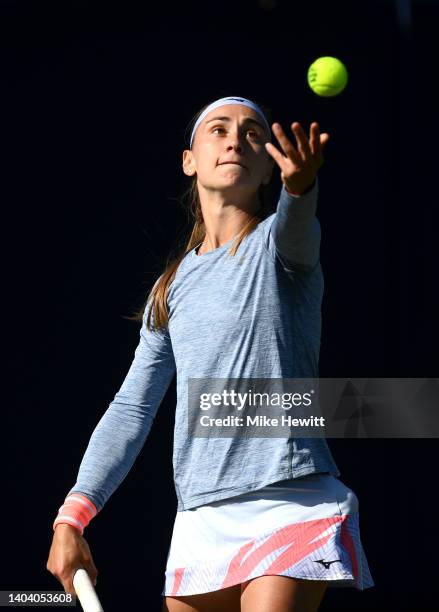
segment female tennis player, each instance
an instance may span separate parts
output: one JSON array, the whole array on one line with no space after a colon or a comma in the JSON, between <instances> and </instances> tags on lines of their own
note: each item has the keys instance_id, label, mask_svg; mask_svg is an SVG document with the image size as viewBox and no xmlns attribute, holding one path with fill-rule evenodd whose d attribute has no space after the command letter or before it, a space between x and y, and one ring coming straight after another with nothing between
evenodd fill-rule
<instances>
[{"instance_id":1,"label":"female tennis player","mask_svg":"<svg viewBox=\"0 0 439 612\"><path fill-rule=\"evenodd\" d=\"M272 144L268 109L250 99L230 96L207 104L193 117L188 148L183 151L183 172L192 179L189 190L194 221L186 246L166 267L153 287L141 312L140 340L126 379L92 434L75 482L53 524L54 533L47 568L61 581L66 591L74 593L72 578L76 568L85 567L96 584L97 570L82 532L127 474L145 441L160 404L175 373L177 382L173 459L175 489L178 503L166 567L163 591L163 611L315 612L328 586L355 586L359 591L374 585L360 538L358 497L342 480L325 438L308 438L240 435L238 427L234 436L195 435L200 405L194 401L194 390L204 392L214 380L318 378L323 278L320 260L320 225L316 216L318 176L329 134L321 134L317 123L312 123L308 135L298 121L291 124L296 146L278 122L271 125L280 148ZM267 194L276 164L283 182L276 210L271 210Z\"/></svg>"}]
</instances>

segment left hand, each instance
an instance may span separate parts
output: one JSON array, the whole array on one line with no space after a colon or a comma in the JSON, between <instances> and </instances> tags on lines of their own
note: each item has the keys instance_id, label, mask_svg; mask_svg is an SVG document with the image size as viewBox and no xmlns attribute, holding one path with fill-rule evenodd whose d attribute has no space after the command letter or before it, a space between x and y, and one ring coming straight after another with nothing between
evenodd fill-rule
<instances>
[{"instance_id":1,"label":"left hand","mask_svg":"<svg viewBox=\"0 0 439 612\"><path fill-rule=\"evenodd\" d=\"M320 134L319 125L315 122L311 124L309 141L299 122L293 122L291 126L298 145L296 150L278 122L272 124L273 132L278 140L285 154L284 156L272 143L265 143L266 149L278 164L281 170L281 178L287 190L294 195L302 195L313 185L318 171L323 164L324 160L322 153L323 146L329 141L329 133Z\"/></svg>"}]
</instances>

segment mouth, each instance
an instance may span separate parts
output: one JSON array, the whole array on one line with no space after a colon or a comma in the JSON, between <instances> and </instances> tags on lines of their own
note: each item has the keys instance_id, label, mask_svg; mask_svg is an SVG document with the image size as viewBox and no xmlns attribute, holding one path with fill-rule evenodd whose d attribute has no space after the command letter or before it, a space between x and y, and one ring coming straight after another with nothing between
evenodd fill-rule
<instances>
[{"instance_id":1,"label":"mouth","mask_svg":"<svg viewBox=\"0 0 439 612\"><path fill-rule=\"evenodd\" d=\"M225 162L221 164L218 165L224 165L228 164L237 165L242 167L244 168L246 167L241 164L237 162Z\"/></svg>"}]
</instances>

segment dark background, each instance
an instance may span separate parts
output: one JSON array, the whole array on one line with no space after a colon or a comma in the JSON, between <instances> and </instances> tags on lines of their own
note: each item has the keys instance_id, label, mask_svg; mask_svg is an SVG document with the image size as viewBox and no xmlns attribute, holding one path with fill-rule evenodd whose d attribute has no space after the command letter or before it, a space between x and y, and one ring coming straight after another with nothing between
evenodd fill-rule
<instances>
[{"instance_id":1,"label":"dark background","mask_svg":"<svg viewBox=\"0 0 439 612\"><path fill-rule=\"evenodd\" d=\"M318 215L322 228L321 259L325 277L320 375L324 377L437 377L437 201L435 187L437 153L434 49L437 45L438 5L433 2L256 1L160 3L18 2L0 1L0 58L3 240L5 363L3 416L2 543L0 590L61 590L61 585L46 569L54 518L75 478L91 433L125 378L138 341L139 325L124 318L140 305L186 228L187 219L181 196L187 184L180 165L186 125L202 105L224 95L248 96L268 105L285 130L295 120L307 128L313 120L331 135L321 172ZM362 540L376 586L363 592L329 588L320 610L434 610L435 544L436 439L328 440L341 472L341 478L360 498ZM161 406L148 439L129 474L85 532L99 571L98 592L105 610L161 610L161 591L176 505L172 471L172 440L176 397L174 380ZM307 67L323 54L339 57L347 66L350 78L346 91L334 98L318 98L306 84ZM274 194L282 184L276 171Z\"/></svg>"}]
</instances>

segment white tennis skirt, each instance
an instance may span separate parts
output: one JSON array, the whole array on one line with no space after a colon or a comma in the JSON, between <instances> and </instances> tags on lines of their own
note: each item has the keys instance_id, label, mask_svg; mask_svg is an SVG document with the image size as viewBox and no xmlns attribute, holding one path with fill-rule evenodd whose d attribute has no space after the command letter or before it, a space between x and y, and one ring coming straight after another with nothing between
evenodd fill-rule
<instances>
[{"instance_id":1,"label":"white tennis skirt","mask_svg":"<svg viewBox=\"0 0 439 612\"><path fill-rule=\"evenodd\" d=\"M206 593L239 584L264 575L279 575L305 579L329 581L329 586L351 586L361 590L374 586L360 538L358 500L354 492L335 477L325 473L281 481L260 489L177 513L168 554L162 596L178 596Z\"/></svg>"}]
</instances>

